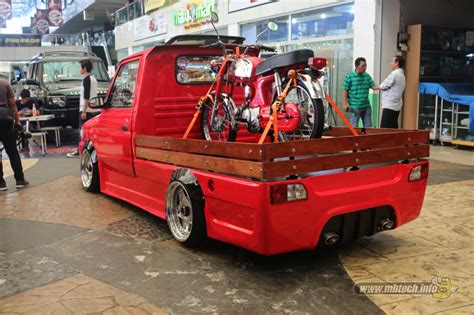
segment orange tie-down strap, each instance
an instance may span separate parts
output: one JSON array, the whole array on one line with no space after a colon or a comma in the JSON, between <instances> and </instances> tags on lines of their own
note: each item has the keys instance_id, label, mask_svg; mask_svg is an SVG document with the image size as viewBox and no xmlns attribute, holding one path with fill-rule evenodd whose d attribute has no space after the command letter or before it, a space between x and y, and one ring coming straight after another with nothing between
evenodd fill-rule
<instances>
[{"instance_id":1,"label":"orange tie-down strap","mask_svg":"<svg viewBox=\"0 0 474 315\"><path fill-rule=\"evenodd\" d=\"M197 109L193 116L193 117L185 132L185 133L182 138L183 139L187 139L188 136L204 105L207 101L209 98L213 104L214 102L212 95L210 94L212 89L213 88L216 81L214 81L205 95L201 97L196 107ZM223 70L224 69L227 62L232 56L233 55L229 54L224 59L221 67L216 77L216 79L221 77Z\"/></svg>"},{"instance_id":2,"label":"orange tie-down strap","mask_svg":"<svg viewBox=\"0 0 474 315\"><path fill-rule=\"evenodd\" d=\"M326 98L330 104L339 116L350 130L353 134L355 136L359 136L359 133L352 127L350 123L329 95L328 93L325 93Z\"/></svg>"},{"instance_id":3,"label":"orange tie-down strap","mask_svg":"<svg viewBox=\"0 0 474 315\"><path fill-rule=\"evenodd\" d=\"M286 98L288 91L292 83L296 85L296 71L291 77L290 81L287 84L281 95L277 97L276 101L272 104L272 116L270 116L269 120L258 142L258 144L262 144L264 141L272 125L273 125L274 129L274 142L277 143L278 141L278 110L279 112L281 106L281 102Z\"/></svg>"}]
</instances>

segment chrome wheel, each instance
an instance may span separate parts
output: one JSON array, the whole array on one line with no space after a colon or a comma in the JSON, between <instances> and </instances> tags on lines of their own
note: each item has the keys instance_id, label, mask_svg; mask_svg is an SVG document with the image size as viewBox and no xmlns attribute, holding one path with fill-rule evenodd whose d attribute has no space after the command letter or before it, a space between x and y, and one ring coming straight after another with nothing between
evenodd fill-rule
<instances>
[{"instance_id":1,"label":"chrome wheel","mask_svg":"<svg viewBox=\"0 0 474 315\"><path fill-rule=\"evenodd\" d=\"M93 179L94 165L90 152L86 149L82 152L81 163L81 178L82 184L84 188L88 188L91 187L92 181Z\"/></svg>"},{"instance_id":2,"label":"chrome wheel","mask_svg":"<svg viewBox=\"0 0 474 315\"><path fill-rule=\"evenodd\" d=\"M184 184L179 181L173 181L168 188L166 209L167 221L174 238L181 242L185 242L191 235L193 227L193 207L190 195Z\"/></svg>"}]
</instances>

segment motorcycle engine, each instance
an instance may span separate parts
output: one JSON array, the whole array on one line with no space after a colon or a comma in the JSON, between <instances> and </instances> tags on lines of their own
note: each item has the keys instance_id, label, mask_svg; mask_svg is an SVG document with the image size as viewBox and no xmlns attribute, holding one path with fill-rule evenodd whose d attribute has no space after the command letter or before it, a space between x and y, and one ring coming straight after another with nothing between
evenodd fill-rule
<instances>
[{"instance_id":1,"label":"motorcycle engine","mask_svg":"<svg viewBox=\"0 0 474 315\"><path fill-rule=\"evenodd\" d=\"M242 109L241 115L241 119L247 123L247 128L249 132L254 133L258 132L260 128L260 124L258 119L259 109L260 108L247 108L249 107Z\"/></svg>"}]
</instances>

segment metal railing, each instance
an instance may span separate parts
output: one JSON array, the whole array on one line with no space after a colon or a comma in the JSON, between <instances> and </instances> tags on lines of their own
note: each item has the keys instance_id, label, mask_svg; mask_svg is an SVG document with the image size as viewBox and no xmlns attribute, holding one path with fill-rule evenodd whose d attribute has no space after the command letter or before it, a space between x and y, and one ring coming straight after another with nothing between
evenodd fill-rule
<instances>
[{"instance_id":1,"label":"metal railing","mask_svg":"<svg viewBox=\"0 0 474 315\"><path fill-rule=\"evenodd\" d=\"M136 1L116 11L115 12L115 26L117 26L133 20L144 15L144 5L143 1Z\"/></svg>"}]
</instances>

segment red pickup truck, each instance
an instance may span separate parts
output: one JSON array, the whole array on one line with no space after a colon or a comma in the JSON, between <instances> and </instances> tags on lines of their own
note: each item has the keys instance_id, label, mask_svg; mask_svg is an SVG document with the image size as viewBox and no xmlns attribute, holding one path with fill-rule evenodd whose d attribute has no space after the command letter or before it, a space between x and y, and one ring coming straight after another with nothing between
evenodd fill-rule
<instances>
[{"instance_id":1,"label":"red pickup truck","mask_svg":"<svg viewBox=\"0 0 474 315\"><path fill-rule=\"evenodd\" d=\"M193 36L187 41L158 46L130 56L121 61L104 101L91 99L92 104L103 109L101 114L84 124L80 145L81 157L81 179L85 190L99 192L127 201L167 221L172 234L178 241L191 246L200 245L207 237L230 243L264 255L270 255L336 244L396 228L419 217L427 184L428 166L429 146L428 132L384 129L367 129L365 135L355 136L346 128L333 128L325 133L322 138L302 141L257 144L250 134L234 143L205 141L198 122L192 129L187 140L182 138L193 117L199 98L208 92L212 79L209 69L210 61L223 53L221 49L210 46L204 47Z\"/></svg>"}]
</instances>

